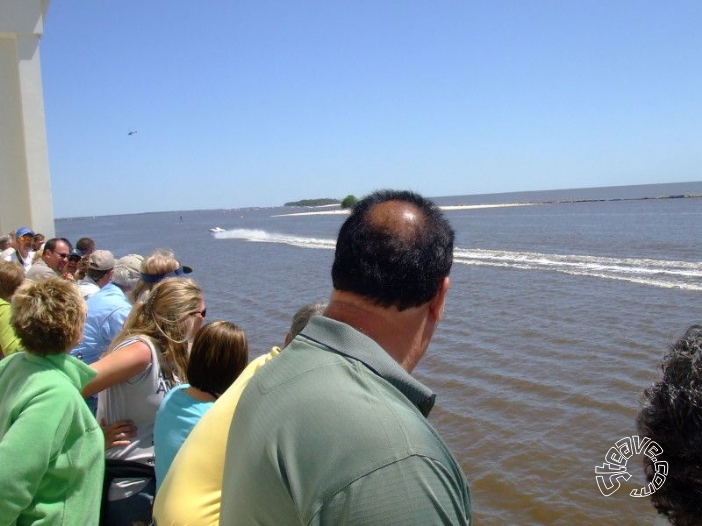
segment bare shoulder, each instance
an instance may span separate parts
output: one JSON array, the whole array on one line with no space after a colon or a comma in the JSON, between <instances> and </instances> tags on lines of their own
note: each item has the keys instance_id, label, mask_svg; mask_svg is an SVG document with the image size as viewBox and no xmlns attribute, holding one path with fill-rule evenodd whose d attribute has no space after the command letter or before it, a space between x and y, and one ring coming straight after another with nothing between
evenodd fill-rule
<instances>
[{"instance_id":1,"label":"bare shoulder","mask_svg":"<svg viewBox=\"0 0 702 526\"><path fill-rule=\"evenodd\" d=\"M148 344L140 339L138 339L111 352L90 366L97 372L97 376L82 390L83 396L89 396L129 379L143 372L151 364L152 358L151 349Z\"/></svg>"},{"instance_id":2,"label":"bare shoulder","mask_svg":"<svg viewBox=\"0 0 702 526\"><path fill-rule=\"evenodd\" d=\"M145 367L152 362L151 349L147 343L141 339L136 339L136 340L120 348L105 356L103 359L108 358L113 355L121 362L133 364L140 364Z\"/></svg>"}]
</instances>

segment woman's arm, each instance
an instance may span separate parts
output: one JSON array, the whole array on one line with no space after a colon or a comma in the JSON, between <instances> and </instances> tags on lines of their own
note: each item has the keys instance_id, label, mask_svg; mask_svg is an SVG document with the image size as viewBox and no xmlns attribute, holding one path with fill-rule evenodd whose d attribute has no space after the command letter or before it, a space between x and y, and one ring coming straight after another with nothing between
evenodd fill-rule
<instances>
[{"instance_id":1,"label":"woman's arm","mask_svg":"<svg viewBox=\"0 0 702 526\"><path fill-rule=\"evenodd\" d=\"M82 389L81 394L85 397L91 396L109 387L116 385L129 379L144 371L151 362L151 350L147 344L139 340L112 352L89 366L97 372L97 376Z\"/></svg>"}]
</instances>

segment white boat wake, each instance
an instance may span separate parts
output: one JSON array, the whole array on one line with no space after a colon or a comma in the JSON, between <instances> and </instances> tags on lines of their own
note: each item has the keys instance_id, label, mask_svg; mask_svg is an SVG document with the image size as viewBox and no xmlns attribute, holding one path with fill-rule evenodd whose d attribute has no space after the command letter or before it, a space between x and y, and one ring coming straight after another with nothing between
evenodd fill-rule
<instances>
[{"instance_id":1,"label":"white boat wake","mask_svg":"<svg viewBox=\"0 0 702 526\"><path fill-rule=\"evenodd\" d=\"M666 288L674 288L693 291L702 291L702 262L673 261L636 258L618 258L571 254L555 254L460 248L456 247L454 251L454 260L456 264L497 267L506 269L557 272L575 276L583 276L604 279L620 280L638 284ZM217 233L213 236L218 239L234 239L253 242L281 244L303 248L316 249L335 249L335 240L329 239L303 237L249 229L236 229Z\"/></svg>"}]
</instances>

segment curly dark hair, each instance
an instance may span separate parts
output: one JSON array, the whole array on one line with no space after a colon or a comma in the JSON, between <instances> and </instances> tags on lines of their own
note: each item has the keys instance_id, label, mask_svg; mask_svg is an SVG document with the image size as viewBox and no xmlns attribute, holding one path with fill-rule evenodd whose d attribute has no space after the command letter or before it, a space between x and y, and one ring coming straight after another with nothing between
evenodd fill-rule
<instances>
[{"instance_id":1,"label":"curly dark hair","mask_svg":"<svg viewBox=\"0 0 702 526\"><path fill-rule=\"evenodd\" d=\"M454 231L439 208L430 201L415 193L407 191L383 190L370 194L355 205L350 216L343 224L339 231L332 271L334 289L356 293L383 307L395 307L400 311L426 303L439 292L443 279L449 275L453 259ZM416 214L416 224L404 223L390 213L378 212L386 203L394 203L404 206L408 213Z\"/></svg>"},{"instance_id":2,"label":"curly dark hair","mask_svg":"<svg viewBox=\"0 0 702 526\"><path fill-rule=\"evenodd\" d=\"M662 375L659 380L644 391L642 407L637 418L637 425L640 435L650 438L659 444L664 452L657 459L668 462L668 474L662 487L651 495L652 504L660 514L665 515L672 524L678 526L702 525L702 325L692 325L682 338L672 345L661 364ZM644 468L649 483L654 477L653 461L644 455Z\"/></svg>"}]
</instances>

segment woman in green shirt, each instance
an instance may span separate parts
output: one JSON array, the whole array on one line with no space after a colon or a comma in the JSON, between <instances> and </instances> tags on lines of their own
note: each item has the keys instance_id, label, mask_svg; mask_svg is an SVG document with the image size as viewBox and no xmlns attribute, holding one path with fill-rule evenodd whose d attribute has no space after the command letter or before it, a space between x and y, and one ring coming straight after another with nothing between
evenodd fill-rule
<instances>
[{"instance_id":1,"label":"woman in green shirt","mask_svg":"<svg viewBox=\"0 0 702 526\"><path fill-rule=\"evenodd\" d=\"M75 285L62 279L50 278L44 281L24 283L13 296L11 323L26 352L19 352L0 361L0 523L5 524L37 524L98 526L104 467L104 439L101 429L80 394L80 389L97 374L81 361L66 353L80 341L86 314L86 306Z\"/></svg>"}]
</instances>

